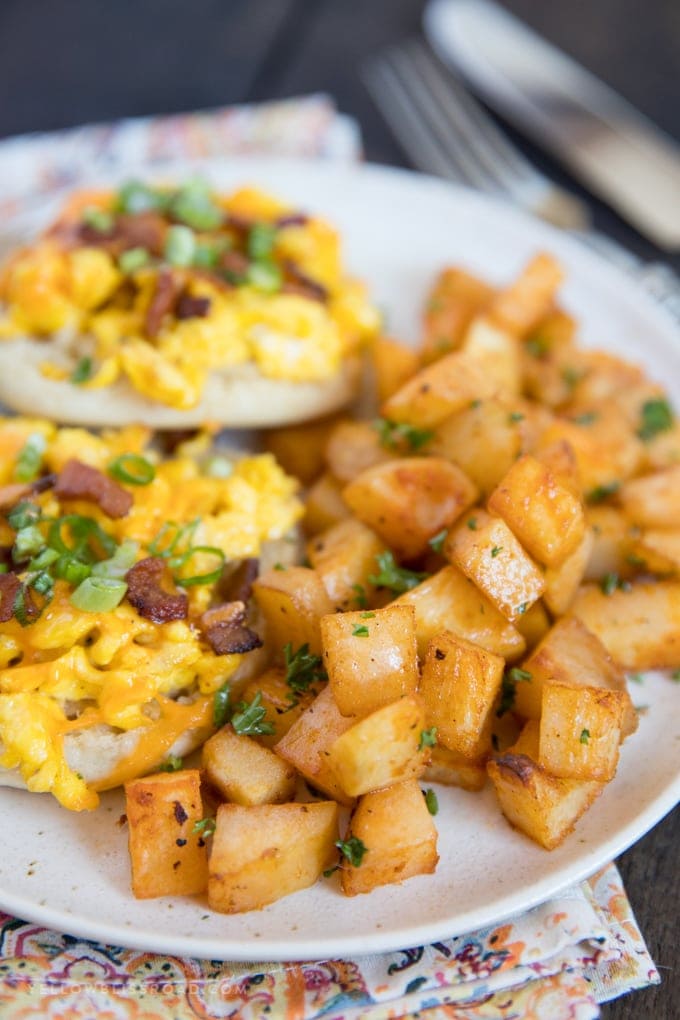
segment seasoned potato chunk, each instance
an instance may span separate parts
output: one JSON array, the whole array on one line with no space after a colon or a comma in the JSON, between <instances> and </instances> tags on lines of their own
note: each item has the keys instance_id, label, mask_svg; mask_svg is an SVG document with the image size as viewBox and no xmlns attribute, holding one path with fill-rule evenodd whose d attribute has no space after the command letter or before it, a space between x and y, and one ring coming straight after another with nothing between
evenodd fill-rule
<instances>
[{"instance_id":1,"label":"seasoned potato chunk","mask_svg":"<svg viewBox=\"0 0 680 1020\"><path fill-rule=\"evenodd\" d=\"M413 693L419 683L414 609L408 606L393 603L384 609L333 614L324 617L321 624L322 630L323 658L335 702L343 715L364 716L404 695Z\"/></svg>"},{"instance_id":2,"label":"seasoned potato chunk","mask_svg":"<svg viewBox=\"0 0 680 1020\"><path fill-rule=\"evenodd\" d=\"M655 473L627 481L618 492L618 499L624 511L633 522L643 527L656 528L671 528L676 527L680 518L680 464Z\"/></svg>"},{"instance_id":3,"label":"seasoned potato chunk","mask_svg":"<svg viewBox=\"0 0 680 1020\"><path fill-rule=\"evenodd\" d=\"M510 396L519 396L521 385L520 349L516 337L486 317L477 317L471 324L465 336L461 350L474 359L482 366L489 379L493 380L498 393Z\"/></svg>"},{"instance_id":4,"label":"seasoned potato chunk","mask_svg":"<svg viewBox=\"0 0 680 1020\"><path fill-rule=\"evenodd\" d=\"M193 832L193 827L203 816L200 783L200 772L196 770L183 770L178 772L158 774L128 782L125 786L129 847L132 870L132 890L136 898L150 898L163 896L188 895L205 891L208 879L207 856L204 842L200 835Z\"/></svg>"},{"instance_id":5,"label":"seasoned potato chunk","mask_svg":"<svg viewBox=\"0 0 680 1020\"><path fill-rule=\"evenodd\" d=\"M541 596L545 588L545 581L542 572L532 560L504 521L483 511L476 511L475 516L475 529L469 528L466 523L452 531L445 542L443 552L487 597L503 615L512 622L525 613Z\"/></svg>"},{"instance_id":6,"label":"seasoned potato chunk","mask_svg":"<svg viewBox=\"0 0 680 1020\"><path fill-rule=\"evenodd\" d=\"M323 532L307 543L307 554L310 562L321 578L331 600L336 608L343 610L368 605L375 592L375 586L369 579L376 571L376 556L387 550L385 544L371 529L355 518L348 518Z\"/></svg>"},{"instance_id":7,"label":"seasoned potato chunk","mask_svg":"<svg viewBox=\"0 0 680 1020\"><path fill-rule=\"evenodd\" d=\"M236 733L228 724L207 741L202 750L202 763L209 781L226 800L243 805L270 803L281 803L292 799L295 793L296 775L295 769L269 749L246 735Z\"/></svg>"},{"instance_id":8,"label":"seasoned potato chunk","mask_svg":"<svg viewBox=\"0 0 680 1020\"><path fill-rule=\"evenodd\" d=\"M357 723L336 739L330 749L329 763L342 787L349 796L355 796L418 776L422 773L430 756L430 748L422 745L421 737L425 726L424 708L417 697L407 696L377 710Z\"/></svg>"},{"instance_id":9,"label":"seasoned potato chunk","mask_svg":"<svg viewBox=\"0 0 680 1020\"><path fill-rule=\"evenodd\" d=\"M594 538L592 531L587 529L577 547L558 566L545 568L544 577L545 589L543 593L544 602L552 614L556 617L565 614L569 608L583 579L593 546Z\"/></svg>"},{"instance_id":10,"label":"seasoned potato chunk","mask_svg":"<svg viewBox=\"0 0 680 1020\"><path fill-rule=\"evenodd\" d=\"M315 571L304 567L289 567L283 570L272 569L261 575L253 584L253 594L266 624L268 640L271 646L281 648L290 643L296 648L308 643L311 652L317 655L320 651L320 620L323 615L333 611L333 606L320 577Z\"/></svg>"},{"instance_id":11,"label":"seasoned potato chunk","mask_svg":"<svg viewBox=\"0 0 680 1020\"><path fill-rule=\"evenodd\" d=\"M539 323L551 310L556 292L563 279L563 272L558 262L551 254L539 253L530 260L521 273L509 286L498 292L490 304L488 311L489 317L516 336L523 336Z\"/></svg>"},{"instance_id":12,"label":"seasoned potato chunk","mask_svg":"<svg viewBox=\"0 0 680 1020\"><path fill-rule=\"evenodd\" d=\"M419 428L433 428L456 412L463 409L475 400L491 397L495 390L495 382L487 377L484 367L472 356L461 351L454 351L418 372L388 399L381 408L382 415L389 420L408 423Z\"/></svg>"},{"instance_id":13,"label":"seasoned potato chunk","mask_svg":"<svg viewBox=\"0 0 680 1020\"><path fill-rule=\"evenodd\" d=\"M522 440L519 411L514 415L505 403L497 398L475 400L469 406L448 418L437 427L428 452L448 459L457 464L485 495L490 493L513 464L521 450Z\"/></svg>"},{"instance_id":14,"label":"seasoned potato chunk","mask_svg":"<svg viewBox=\"0 0 680 1020\"><path fill-rule=\"evenodd\" d=\"M553 682L544 685L540 726L539 761L550 773L559 777L607 782L614 777L618 763L625 698L621 692L580 685L571 685Z\"/></svg>"},{"instance_id":15,"label":"seasoned potato chunk","mask_svg":"<svg viewBox=\"0 0 680 1020\"><path fill-rule=\"evenodd\" d=\"M351 515L349 508L342 498L342 491L343 485L329 471L323 473L308 490L305 502L305 514L303 522L305 531L308 535L313 535L326 529Z\"/></svg>"},{"instance_id":16,"label":"seasoned potato chunk","mask_svg":"<svg viewBox=\"0 0 680 1020\"><path fill-rule=\"evenodd\" d=\"M422 344L422 356L424 363L428 364L459 347L472 320L490 301L494 293L493 288L483 281L458 267L447 267L437 277L425 305Z\"/></svg>"},{"instance_id":17,"label":"seasoned potato chunk","mask_svg":"<svg viewBox=\"0 0 680 1020\"><path fill-rule=\"evenodd\" d=\"M338 424L329 437L325 452L326 462L334 478L342 482L347 483L367 469L383 462L393 459L395 455L381 444L379 433L372 423L365 421L345 421Z\"/></svg>"},{"instance_id":18,"label":"seasoned potato chunk","mask_svg":"<svg viewBox=\"0 0 680 1020\"><path fill-rule=\"evenodd\" d=\"M352 816L346 842L353 838L361 841L365 850L357 867L345 861L341 873L342 890L346 895L351 896L370 891L378 886L402 881L415 875L433 873L438 860L436 829L417 780L411 780L363 795Z\"/></svg>"},{"instance_id":19,"label":"seasoned potato chunk","mask_svg":"<svg viewBox=\"0 0 680 1020\"><path fill-rule=\"evenodd\" d=\"M382 404L411 377L417 370L419 366L419 357L418 352L391 338L384 336L379 336L374 340L371 350L378 401Z\"/></svg>"},{"instance_id":20,"label":"seasoned potato chunk","mask_svg":"<svg viewBox=\"0 0 680 1020\"><path fill-rule=\"evenodd\" d=\"M526 549L538 562L550 566L557 566L574 550L581 540L585 529L585 524L582 504L568 489L558 483L550 471L533 456L524 454L512 467L489 498L488 505L490 510L504 519Z\"/></svg>"},{"instance_id":21,"label":"seasoned potato chunk","mask_svg":"<svg viewBox=\"0 0 680 1020\"><path fill-rule=\"evenodd\" d=\"M274 732L258 735L258 742L265 746L271 747L281 739L299 717L311 704L324 685L314 682L304 690L293 690L286 680L286 667L272 667L254 679L244 688L242 696L244 701L251 702L260 693L260 706L266 710L262 721L274 727Z\"/></svg>"},{"instance_id":22,"label":"seasoned potato chunk","mask_svg":"<svg viewBox=\"0 0 680 1020\"><path fill-rule=\"evenodd\" d=\"M296 425L285 426L267 430L264 435L265 448L272 452L285 471L297 478L305 485L312 483L325 469L325 452L328 439L341 417L336 415Z\"/></svg>"},{"instance_id":23,"label":"seasoned potato chunk","mask_svg":"<svg viewBox=\"0 0 680 1020\"><path fill-rule=\"evenodd\" d=\"M337 837L337 804L330 802L267 804L246 807L234 804L223 804L218 808L209 864L208 896L210 908L224 914L255 910L314 883L332 858Z\"/></svg>"},{"instance_id":24,"label":"seasoned potato chunk","mask_svg":"<svg viewBox=\"0 0 680 1020\"><path fill-rule=\"evenodd\" d=\"M398 459L370 468L359 475L343 490L343 498L359 519L380 535L401 559L412 559L427 551L429 540L443 529L449 527L477 497L476 487L456 465L442 458L430 457Z\"/></svg>"},{"instance_id":25,"label":"seasoned potato chunk","mask_svg":"<svg viewBox=\"0 0 680 1020\"><path fill-rule=\"evenodd\" d=\"M502 658L447 631L434 636L429 644L423 666L420 693L425 705L427 725L436 727L437 739L440 744L469 758L478 758L491 748L490 739L491 718L496 698L500 690L505 662Z\"/></svg>"},{"instance_id":26,"label":"seasoned potato chunk","mask_svg":"<svg viewBox=\"0 0 680 1020\"><path fill-rule=\"evenodd\" d=\"M425 780L451 786L456 786L471 792L476 792L482 789L486 782L486 757L472 759L443 746L435 746L432 750L431 760L421 777Z\"/></svg>"}]
</instances>

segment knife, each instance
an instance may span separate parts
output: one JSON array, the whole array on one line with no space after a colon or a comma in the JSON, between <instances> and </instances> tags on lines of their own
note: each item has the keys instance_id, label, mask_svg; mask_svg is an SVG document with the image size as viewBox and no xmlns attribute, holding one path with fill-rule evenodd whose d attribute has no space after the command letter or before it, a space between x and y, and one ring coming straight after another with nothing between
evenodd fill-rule
<instances>
[{"instance_id":1,"label":"knife","mask_svg":"<svg viewBox=\"0 0 680 1020\"><path fill-rule=\"evenodd\" d=\"M424 30L430 44L442 61L460 72L485 101L542 147L552 152L583 182L653 242L669 252L680 248L680 146L619 95L491 0L429 0L424 13Z\"/></svg>"}]
</instances>

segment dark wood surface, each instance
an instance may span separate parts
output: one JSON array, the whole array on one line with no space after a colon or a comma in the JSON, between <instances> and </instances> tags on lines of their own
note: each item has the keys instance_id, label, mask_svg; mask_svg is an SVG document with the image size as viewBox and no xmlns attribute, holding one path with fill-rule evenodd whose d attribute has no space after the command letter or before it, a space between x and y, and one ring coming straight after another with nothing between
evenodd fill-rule
<instances>
[{"instance_id":1,"label":"dark wood surface","mask_svg":"<svg viewBox=\"0 0 680 1020\"><path fill-rule=\"evenodd\" d=\"M335 96L341 109L360 121L368 160L408 167L408 161L375 108L360 78L360 64L382 47L418 32L424 0L115 0L1 0L0 17L0 136L62 127L123 116L170 112L323 91ZM620 91L676 138L680 138L680 110L677 70L680 57L680 6L677 0L569 0L504 0L505 5ZM677 848L680 844L680 812L675 811L618 861L634 909L663 979L662 986L636 993L603 1007L604 1020L671 1020L680 1016L680 984L675 956L679 890ZM589 201L598 227L646 258L661 255L601 203L590 198L547 157L510 132L538 166Z\"/></svg>"}]
</instances>

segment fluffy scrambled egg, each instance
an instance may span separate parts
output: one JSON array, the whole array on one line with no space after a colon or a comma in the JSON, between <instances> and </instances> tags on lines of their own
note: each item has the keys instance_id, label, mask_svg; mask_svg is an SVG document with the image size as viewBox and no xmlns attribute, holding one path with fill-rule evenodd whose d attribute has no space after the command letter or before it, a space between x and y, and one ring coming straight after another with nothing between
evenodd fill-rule
<instances>
[{"instance_id":1,"label":"fluffy scrambled egg","mask_svg":"<svg viewBox=\"0 0 680 1020\"><path fill-rule=\"evenodd\" d=\"M342 269L339 235L323 220L295 213L272 197L254 189L243 189L230 196L218 196L196 181L176 191L127 185L116 194L84 192L73 197L59 221L36 243L15 254L0 274L0 339L29 335L58 341L60 357L50 357L49 343L45 345L44 375L90 388L106 387L123 376L144 396L183 411L198 405L209 374L251 363L266 377L300 382L329 380L339 372L343 359L376 334L380 319L361 282L347 277Z\"/></svg>"},{"instance_id":2,"label":"fluffy scrambled egg","mask_svg":"<svg viewBox=\"0 0 680 1020\"><path fill-rule=\"evenodd\" d=\"M204 547L222 549L226 562L259 555L263 543L286 538L302 514L294 483L268 454L235 459L208 456L208 438L192 442L191 450L164 460L147 447L149 432L136 427L94 435L82 429L58 428L44 420L0 419L0 549L4 550L0 576L11 574L21 583L19 590L39 604L39 615L27 618L17 607L10 618L0 612L0 763L19 770L30 791L50 791L67 808L79 810L97 806L96 788L110 787L158 765L181 731L211 724L213 694L236 670L244 656L215 654L198 625L198 616L218 598L214 582L187 586L188 617L158 624L143 616L123 598L113 609L85 611L72 602L77 581L48 561L55 546L54 521L60 521L59 536L71 547L69 535L98 526L118 550L131 550L135 562L152 555L182 554L173 580L180 585L182 573L207 576L216 564ZM108 475L121 457L150 466L144 484L121 484L134 498L127 514L112 520L91 500L58 498L52 486L25 496L11 508L6 504L14 486L58 474L74 458ZM97 725L117 734L143 727L144 738L106 781L89 785L68 764L63 741L69 735ZM69 558L90 562L111 554L88 548L88 554ZM34 522L21 521L22 507L28 507ZM0 610L8 590L0 585ZM22 554L22 537L33 546Z\"/></svg>"}]
</instances>

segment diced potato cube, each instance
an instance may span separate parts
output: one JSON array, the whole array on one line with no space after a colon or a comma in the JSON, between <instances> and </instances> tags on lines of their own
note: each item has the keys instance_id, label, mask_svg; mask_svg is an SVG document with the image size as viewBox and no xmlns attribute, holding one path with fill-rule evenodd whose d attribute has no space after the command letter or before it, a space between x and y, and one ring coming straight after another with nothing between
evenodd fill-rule
<instances>
[{"instance_id":1,"label":"diced potato cube","mask_svg":"<svg viewBox=\"0 0 680 1020\"><path fill-rule=\"evenodd\" d=\"M443 632L433 637L429 644L423 666L420 693L425 705L427 725L436 727L437 741L445 747L471 758L478 758L491 749L490 733L493 710L501 685L505 663L504 659L449 632Z\"/></svg>"},{"instance_id":2,"label":"diced potato cube","mask_svg":"<svg viewBox=\"0 0 680 1020\"><path fill-rule=\"evenodd\" d=\"M349 508L342 498L343 484L337 481L330 472L324 472L308 490L305 501L305 515L303 521L305 532L310 535L323 531L351 515Z\"/></svg>"},{"instance_id":3,"label":"diced potato cube","mask_svg":"<svg viewBox=\"0 0 680 1020\"><path fill-rule=\"evenodd\" d=\"M284 570L273 569L261 575L253 584L253 595L265 621L269 646L282 649L289 642L295 649L307 643L312 654L319 654L321 646L320 631L320 620L323 615L333 611L333 606L320 577L314 570L303 567L289 567Z\"/></svg>"},{"instance_id":4,"label":"diced potato cube","mask_svg":"<svg viewBox=\"0 0 680 1020\"><path fill-rule=\"evenodd\" d=\"M479 792L484 786L487 778L486 767L486 757L472 759L448 748L436 745L432 750L432 757L422 776L423 780L461 788L471 792Z\"/></svg>"},{"instance_id":5,"label":"diced potato cube","mask_svg":"<svg viewBox=\"0 0 680 1020\"><path fill-rule=\"evenodd\" d=\"M322 632L323 658L335 702L343 715L365 716L379 708L415 691L419 680L414 609L408 606L393 603L383 609L333 614L324 617L321 624Z\"/></svg>"},{"instance_id":6,"label":"diced potato cube","mask_svg":"<svg viewBox=\"0 0 680 1020\"><path fill-rule=\"evenodd\" d=\"M656 582L634 582L624 589L619 588L606 595L601 587L585 586L577 596L570 611L582 620L586 626L598 636L609 653L624 669L636 671L657 668L680 669L680 580L668 580Z\"/></svg>"},{"instance_id":7,"label":"diced potato cube","mask_svg":"<svg viewBox=\"0 0 680 1020\"><path fill-rule=\"evenodd\" d=\"M521 450L522 438L519 418L498 398L473 401L468 407L449 417L438 426L428 449L431 453L448 459L457 464L485 495L490 493L513 464Z\"/></svg>"},{"instance_id":8,"label":"diced potato cube","mask_svg":"<svg viewBox=\"0 0 680 1020\"><path fill-rule=\"evenodd\" d=\"M296 771L268 748L263 746L249 736L237 733L227 724L207 741L202 750L202 763L210 782L226 800L245 806L268 803L281 803L293 799L296 783Z\"/></svg>"},{"instance_id":9,"label":"diced potato cube","mask_svg":"<svg viewBox=\"0 0 680 1020\"><path fill-rule=\"evenodd\" d=\"M382 404L405 383L420 367L419 355L416 351L389 337L379 336L373 342L371 350L378 401Z\"/></svg>"},{"instance_id":10,"label":"diced potato cube","mask_svg":"<svg viewBox=\"0 0 680 1020\"><path fill-rule=\"evenodd\" d=\"M636 524L650 528L674 528L680 519L680 464L661 471L627 481L617 493L618 500L627 516Z\"/></svg>"},{"instance_id":11,"label":"diced potato cube","mask_svg":"<svg viewBox=\"0 0 680 1020\"><path fill-rule=\"evenodd\" d=\"M680 529L660 528L650 528L634 534L627 543L627 559L629 563L648 572L661 575L680 573Z\"/></svg>"},{"instance_id":12,"label":"diced potato cube","mask_svg":"<svg viewBox=\"0 0 680 1020\"><path fill-rule=\"evenodd\" d=\"M136 898L189 895L205 891L208 879L207 855L204 840L193 831L194 824L203 818L199 770L192 769L153 775L125 783L129 846L132 872L132 889Z\"/></svg>"},{"instance_id":13,"label":"diced potato cube","mask_svg":"<svg viewBox=\"0 0 680 1020\"><path fill-rule=\"evenodd\" d=\"M351 797L420 776L430 756L430 747L421 746L421 735L425 727L424 707L416 697L406 696L379 709L357 723L336 739L330 749L329 762L345 792Z\"/></svg>"},{"instance_id":14,"label":"diced potato cube","mask_svg":"<svg viewBox=\"0 0 680 1020\"><path fill-rule=\"evenodd\" d=\"M443 459L434 457L413 457L397 459L368 469L356 477L343 491L343 498L359 519L383 538L400 559L412 559L427 551L429 539L448 527L476 500L477 488L456 465Z\"/></svg>"},{"instance_id":15,"label":"diced potato cube","mask_svg":"<svg viewBox=\"0 0 680 1020\"><path fill-rule=\"evenodd\" d=\"M530 396L551 407L556 407L567 403L578 380L585 369L582 365L582 351L575 347L576 321L561 309L553 309L527 334L522 345L522 370L524 391Z\"/></svg>"},{"instance_id":16,"label":"diced potato cube","mask_svg":"<svg viewBox=\"0 0 680 1020\"><path fill-rule=\"evenodd\" d=\"M260 909L267 904L313 884L333 857L338 828L337 805L331 802L315 802L249 806L223 804L218 809L209 863L208 898L210 908L222 913L235 913Z\"/></svg>"},{"instance_id":17,"label":"diced potato cube","mask_svg":"<svg viewBox=\"0 0 680 1020\"><path fill-rule=\"evenodd\" d=\"M268 430L264 434L264 442L266 449L273 453L279 463L286 472L299 479L305 486L310 484L324 471L326 445L331 434L341 419L337 414L311 422L309 421L297 425L283 426Z\"/></svg>"},{"instance_id":18,"label":"diced potato cube","mask_svg":"<svg viewBox=\"0 0 680 1020\"><path fill-rule=\"evenodd\" d=\"M525 613L541 596L545 588L543 573L531 559L504 520L481 511L475 511L476 527L471 530L465 522L454 529L446 539L443 550L445 556L459 568L488 598L503 615L512 622Z\"/></svg>"},{"instance_id":19,"label":"diced potato cube","mask_svg":"<svg viewBox=\"0 0 680 1020\"><path fill-rule=\"evenodd\" d=\"M557 482L569 490L579 501L583 491L576 458L573 448L566 440L561 440L541 448L535 452L535 458L547 467Z\"/></svg>"},{"instance_id":20,"label":"diced potato cube","mask_svg":"<svg viewBox=\"0 0 680 1020\"><path fill-rule=\"evenodd\" d=\"M513 396L519 395L521 387L520 352L516 337L486 317L479 317L473 320L465 336L461 350L477 361L495 384L497 391L502 394Z\"/></svg>"},{"instance_id":21,"label":"diced potato cube","mask_svg":"<svg viewBox=\"0 0 680 1020\"><path fill-rule=\"evenodd\" d=\"M500 325L516 336L523 336L545 318L553 305L556 292L563 279L563 271L552 255L545 253L540 253L533 257L513 283L498 293L491 302L488 311L489 316Z\"/></svg>"},{"instance_id":22,"label":"diced potato cube","mask_svg":"<svg viewBox=\"0 0 680 1020\"><path fill-rule=\"evenodd\" d=\"M414 779L363 795L354 811L345 840L359 839L366 849L358 867L345 862L341 870L342 891L349 896L367 892L379 886L402 881L412 876L433 873L438 861L436 829L418 782Z\"/></svg>"},{"instance_id":23,"label":"diced potato cube","mask_svg":"<svg viewBox=\"0 0 680 1020\"><path fill-rule=\"evenodd\" d=\"M365 421L344 421L337 425L329 437L325 452L326 462L334 478L345 483L349 482L364 471L378 464L394 459L395 454L381 444L379 433L372 423Z\"/></svg>"},{"instance_id":24,"label":"diced potato cube","mask_svg":"<svg viewBox=\"0 0 680 1020\"><path fill-rule=\"evenodd\" d=\"M243 700L250 703L260 693L260 706L266 710L262 721L274 727L274 733L257 735L258 743L272 748L288 731L299 717L310 705L325 685L313 683L305 690L293 690L286 680L286 668L273 666L250 681L242 693Z\"/></svg>"},{"instance_id":25,"label":"diced potato cube","mask_svg":"<svg viewBox=\"0 0 680 1020\"><path fill-rule=\"evenodd\" d=\"M333 526L307 542L307 554L310 562L321 578L335 608L344 610L368 605L375 592L375 586L369 579L376 571L376 556L387 550L384 542L369 528L353 516Z\"/></svg>"},{"instance_id":26,"label":"diced potato cube","mask_svg":"<svg viewBox=\"0 0 680 1020\"><path fill-rule=\"evenodd\" d=\"M539 761L550 773L559 777L608 782L614 777L618 763L625 698L621 692L582 685L569 685L553 681L544 685L540 724Z\"/></svg>"},{"instance_id":27,"label":"diced potato cube","mask_svg":"<svg viewBox=\"0 0 680 1020\"><path fill-rule=\"evenodd\" d=\"M544 575L545 589L543 595L544 602L552 614L556 617L564 615L571 604L582 581L591 552L594 540L591 529L587 529L584 533L579 545L570 553L562 563L557 566L546 568Z\"/></svg>"},{"instance_id":28,"label":"diced potato cube","mask_svg":"<svg viewBox=\"0 0 680 1020\"><path fill-rule=\"evenodd\" d=\"M352 798L345 794L329 764L330 749L336 739L356 722L355 718L342 715L334 701L330 687L326 687L316 698L275 746L276 754L296 768L312 786L343 804L352 804Z\"/></svg>"},{"instance_id":29,"label":"diced potato cube","mask_svg":"<svg viewBox=\"0 0 680 1020\"><path fill-rule=\"evenodd\" d=\"M503 518L529 553L540 563L550 566L557 566L574 550L581 540L585 529L584 517L582 504L568 489L558 483L550 471L533 456L525 455L518 459L491 495L488 502L489 510Z\"/></svg>"},{"instance_id":30,"label":"diced potato cube","mask_svg":"<svg viewBox=\"0 0 680 1020\"><path fill-rule=\"evenodd\" d=\"M609 574L625 576L631 572L631 565L627 562L629 525L621 510L612 506L596 505L586 507L586 523L593 536L593 544L584 575L586 580L598 580Z\"/></svg>"},{"instance_id":31,"label":"diced potato cube","mask_svg":"<svg viewBox=\"0 0 680 1020\"><path fill-rule=\"evenodd\" d=\"M528 649L535 647L548 631L552 622L542 601L538 601L524 614L515 621L515 626L525 640Z\"/></svg>"},{"instance_id":32,"label":"diced potato cube","mask_svg":"<svg viewBox=\"0 0 680 1020\"><path fill-rule=\"evenodd\" d=\"M473 400L491 397L495 390L495 382L487 377L483 366L476 359L461 351L454 351L425 368L412 377L382 405L381 412L384 418L397 422L405 422L417 427L426 429L435 427L451 415L469 405Z\"/></svg>"},{"instance_id":33,"label":"diced potato cube","mask_svg":"<svg viewBox=\"0 0 680 1020\"><path fill-rule=\"evenodd\" d=\"M480 279L457 267L447 267L438 276L426 302L423 318L422 356L424 363L428 364L459 347L471 321L490 301L494 293L493 288Z\"/></svg>"},{"instance_id":34,"label":"diced potato cube","mask_svg":"<svg viewBox=\"0 0 680 1020\"><path fill-rule=\"evenodd\" d=\"M409 591L399 596L392 605L407 605L415 608L416 632L419 656L424 659L429 641L441 631L448 630L498 655L513 659L521 655L525 647L525 641L519 632L461 572L457 567L451 565L443 568Z\"/></svg>"}]
</instances>

